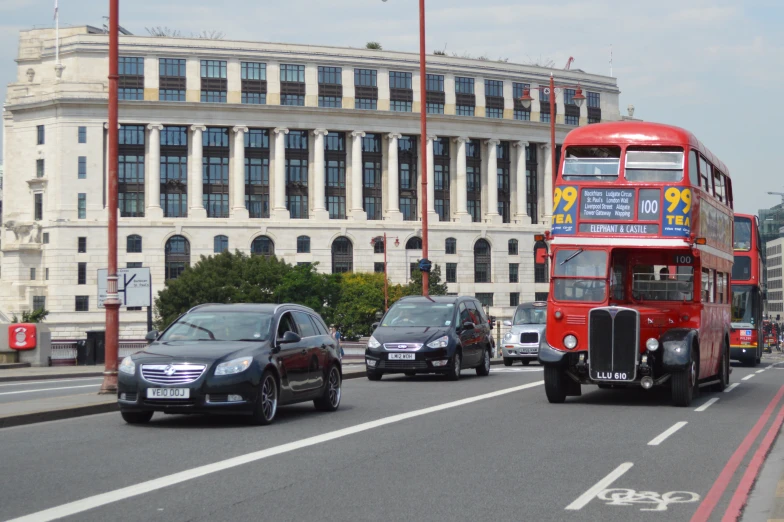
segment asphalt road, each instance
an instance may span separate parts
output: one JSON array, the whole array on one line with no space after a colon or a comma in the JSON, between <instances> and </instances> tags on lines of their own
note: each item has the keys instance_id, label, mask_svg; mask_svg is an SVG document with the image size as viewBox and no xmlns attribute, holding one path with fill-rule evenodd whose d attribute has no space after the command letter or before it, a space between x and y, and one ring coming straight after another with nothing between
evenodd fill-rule
<instances>
[{"instance_id":1,"label":"asphalt road","mask_svg":"<svg viewBox=\"0 0 784 522\"><path fill-rule=\"evenodd\" d=\"M0 520L34 514L30 520L47 520L70 514L65 520L364 520L490 520L494 521L605 520L690 520L698 509L705 513L705 496L722 484L709 520L720 520L758 444L767 431L768 422L728 480L719 479L728 462L784 383L784 364L769 360L756 369L734 367L731 381L739 385L723 393L703 393L690 408L673 408L665 391L584 389L583 396L555 406L546 402L539 366L493 367L489 378L465 370L459 383L435 377L385 377L380 383L359 379L345 381L341 409L335 413L319 413L309 404L280 409L278 422L270 427L248 427L239 418L157 415L148 426L125 426L118 413L5 429L0 434L1 491Z\"/></svg>"},{"instance_id":2,"label":"asphalt road","mask_svg":"<svg viewBox=\"0 0 784 522\"><path fill-rule=\"evenodd\" d=\"M22 401L48 398L88 393L92 391L98 391L103 381L102 377L94 378L81 378L12 382L6 383L0 382L0 404Z\"/></svg>"}]
</instances>

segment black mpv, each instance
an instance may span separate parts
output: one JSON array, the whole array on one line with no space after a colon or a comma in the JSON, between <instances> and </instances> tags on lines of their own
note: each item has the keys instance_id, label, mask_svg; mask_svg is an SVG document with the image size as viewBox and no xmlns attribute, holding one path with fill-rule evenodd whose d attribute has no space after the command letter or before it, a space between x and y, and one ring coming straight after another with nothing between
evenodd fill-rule
<instances>
[{"instance_id":1,"label":"black mpv","mask_svg":"<svg viewBox=\"0 0 784 522\"><path fill-rule=\"evenodd\" d=\"M491 333L488 319L479 301L471 297L437 296L431 297L416 296L399 299L386 313L369 339L365 355L368 380L379 381L384 373L403 373L410 376L419 373L444 373L452 380L459 380L461 368L476 368L477 375L484 376L489 375L491 354Z\"/></svg>"},{"instance_id":2,"label":"black mpv","mask_svg":"<svg viewBox=\"0 0 784 522\"><path fill-rule=\"evenodd\" d=\"M180 317L161 334L150 332L147 339L153 341L146 349L123 359L119 367L118 390L118 404L124 420L132 424L149 422L155 412L183 414L195 413L247 414L254 424L269 424L274 420L278 406L312 400L320 411L334 411L338 409L341 397L342 369L336 342L330 335L321 317L311 309L303 306L286 304L206 304L195 307Z\"/></svg>"}]
</instances>

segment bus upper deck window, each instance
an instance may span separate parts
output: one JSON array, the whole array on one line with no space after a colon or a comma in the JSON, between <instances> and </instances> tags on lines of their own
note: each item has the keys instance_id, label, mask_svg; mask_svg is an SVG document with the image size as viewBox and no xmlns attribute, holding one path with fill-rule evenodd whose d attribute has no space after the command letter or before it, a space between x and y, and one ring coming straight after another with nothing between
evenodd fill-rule
<instances>
[{"instance_id":1,"label":"bus upper deck window","mask_svg":"<svg viewBox=\"0 0 784 522\"><path fill-rule=\"evenodd\" d=\"M682 182L684 170L684 153L682 148L676 147L633 147L626 150L625 176L628 181L650 182Z\"/></svg>"},{"instance_id":2,"label":"bus upper deck window","mask_svg":"<svg viewBox=\"0 0 784 522\"><path fill-rule=\"evenodd\" d=\"M621 148L619 147L571 146L566 149L562 175L564 180L584 181L597 180L611 181L617 179L619 173Z\"/></svg>"}]
</instances>

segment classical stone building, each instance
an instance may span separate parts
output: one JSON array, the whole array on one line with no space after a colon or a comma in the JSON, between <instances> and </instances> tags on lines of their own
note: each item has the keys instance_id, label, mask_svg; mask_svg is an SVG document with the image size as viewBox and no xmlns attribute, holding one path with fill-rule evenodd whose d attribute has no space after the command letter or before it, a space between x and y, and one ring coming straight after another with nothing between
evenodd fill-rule
<instances>
[{"instance_id":1,"label":"classical stone building","mask_svg":"<svg viewBox=\"0 0 784 522\"><path fill-rule=\"evenodd\" d=\"M393 282L406 282L421 255L420 154L427 154L430 258L441 267L452 293L478 295L497 316L509 316L516 303L543 297L548 291L546 266L535 264L534 235L547 229L552 203L549 138L549 106L555 102L558 142L575 126L619 119L617 80L605 76L483 60L428 55L427 106L421 107L417 54L336 47L124 35L120 37L120 180L119 265L150 267L154 293L187 265L223 249L275 255L291 263L317 263L322 271L383 271L383 244L371 240L386 232L389 276ZM84 331L101 326L105 313L97 305L97 270L106 266L106 147L108 36L96 28L61 29L60 64L56 64L53 30L31 30L20 33L17 80L9 85L4 114L5 164L0 311L11 313L45 305L56 339L84 338ZM145 310L121 311L121 337L139 339L145 331ZM588 100L581 108L572 102L572 88L551 94L543 89L554 71L559 82L580 85ZM419 111L429 113L427 149L419 147ZM517 99L529 87L535 102L525 109Z\"/></svg>"}]
</instances>

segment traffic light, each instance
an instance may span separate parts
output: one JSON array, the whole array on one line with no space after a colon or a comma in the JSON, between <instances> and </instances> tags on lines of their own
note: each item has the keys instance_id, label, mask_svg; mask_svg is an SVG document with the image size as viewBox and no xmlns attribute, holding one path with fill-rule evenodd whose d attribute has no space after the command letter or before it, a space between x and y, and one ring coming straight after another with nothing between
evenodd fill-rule
<instances>
[{"instance_id":1,"label":"traffic light","mask_svg":"<svg viewBox=\"0 0 784 522\"><path fill-rule=\"evenodd\" d=\"M491 329L494 329L495 327L496 321L496 317L491 315L489 315L488 318L489 325Z\"/></svg>"}]
</instances>

